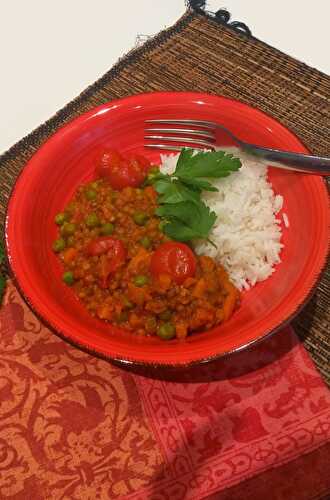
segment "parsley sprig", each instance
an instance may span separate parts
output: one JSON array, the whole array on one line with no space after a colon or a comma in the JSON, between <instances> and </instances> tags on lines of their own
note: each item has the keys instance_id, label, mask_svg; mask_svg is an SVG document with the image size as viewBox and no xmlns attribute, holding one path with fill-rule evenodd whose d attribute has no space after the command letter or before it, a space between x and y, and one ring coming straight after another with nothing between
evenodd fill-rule
<instances>
[{"instance_id":1,"label":"parsley sprig","mask_svg":"<svg viewBox=\"0 0 330 500\"><path fill-rule=\"evenodd\" d=\"M196 239L207 239L217 217L215 213L202 201L201 196L203 190L210 191L219 191L208 179L216 179L228 176L241 167L241 160L223 151L195 153L194 149L183 149L178 159L174 173L170 175L160 173L154 173L149 176L149 181L154 187L158 194L158 201L159 207L156 211L157 215L163 218L162 229L165 234L172 239L184 242Z\"/></svg>"}]
</instances>

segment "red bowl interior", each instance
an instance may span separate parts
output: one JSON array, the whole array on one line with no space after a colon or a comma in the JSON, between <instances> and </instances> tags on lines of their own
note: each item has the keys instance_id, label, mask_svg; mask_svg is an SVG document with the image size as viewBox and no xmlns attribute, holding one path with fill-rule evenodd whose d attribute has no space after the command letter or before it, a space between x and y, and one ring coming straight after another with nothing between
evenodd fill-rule
<instances>
[{"instance_id":1,"label":"red bowl interior","mask_svg":"<svg viewBox=\"0 0 330 500\"><path fill-rule=\"evenodd\" d=\"M284 210L289 216L290 229L283 228L284 249L281 263L272 277L243 294L242 306L227 323L208 332L193 335L184 342L164 342L156 338L136 339L133 335L91 317L61 280L61 266L51 249L56 233L54 217L66 204L78 185L93 177L93 155L97 146L104 145L112 146L124 152L137 151L149 156L154 161L159 160L159 153L143 149L144 120L152 118L190 118L219 121L244 140L260 145L299 152L308 151L291 132L267 115L242 103L225 98L203 94L170 92L139 95L107 103L83 115L60 130L48 140L32 158L21 173L15 186L9 203L6 224L6 242L10 265L18 286L28 303L43 320L66 340L107 358L154 364L185 364L204 360L243 348L272 332L290 320L308 298L326 261L329 237L329 218L328 193L321 177L270 169L269 174L275 190L285 197Z\"/></svg>"}]
</instances>

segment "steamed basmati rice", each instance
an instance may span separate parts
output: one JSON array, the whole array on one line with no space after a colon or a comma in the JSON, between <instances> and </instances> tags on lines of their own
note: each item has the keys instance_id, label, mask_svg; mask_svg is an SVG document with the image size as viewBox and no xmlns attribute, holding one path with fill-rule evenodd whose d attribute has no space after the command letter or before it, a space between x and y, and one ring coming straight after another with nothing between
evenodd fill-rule
<instances>
[{"instance_id":1,"label":"steamed basmati rice","mask_svg":"<svg viewBox=\"0 0 330 500\"><path fill-rule=\"evenodd\" d=\"M234 284L240 289L248 289L258 282L266 279L275 271L274 266L281 261L280 254L282 249L280 219L276 217L283 205L283 197L279 194L274 194L271 183L267 179L267 166L262 160L254 158L235 148L223 148L241 158L242 166L238 172L232 173L229 177L211 181L220 190L217 192L203 192L203 198L205 202L217 215L217 220L209 237L217 246L216 248L206 241L196 241L194 245L197 253L211 256L221 263L227 270ZM162 155L161 171L165 173L172 173L175 169L178 155ZM287 216L284 220L286 228L289 223Z\"/></svg>"},{"instance_id":2,"label":"steamed basmati rice","mask_svg":"<svg viewBox=\"0 0 330 500\"><path fill-rule=\"evenodd\" d=\"M288 228L290 226L288 217L286 213L283 213L282 216L285 227Z\"/></svg>"}]
</instances>

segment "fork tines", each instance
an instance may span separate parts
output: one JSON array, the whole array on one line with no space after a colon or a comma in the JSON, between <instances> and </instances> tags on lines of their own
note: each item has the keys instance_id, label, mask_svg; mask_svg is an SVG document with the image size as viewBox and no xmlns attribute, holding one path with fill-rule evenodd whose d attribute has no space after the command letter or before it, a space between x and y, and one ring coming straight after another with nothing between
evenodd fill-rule
<instances>
[{"instance_id":1,"label":"fork tines","mask_svg":"<svg viewBox=\"0 0 330 500\"><path fill-rule=\"evenodd\" d=\"M149 142L145 143L145 147L159 149L165 149L175 151L179 151L184 147L192 147L198 149L214 149L215 135L214 131L216 127L212 122L201 121L197 120L160 119L158 120L146 120L145 136L143 137ZM155 125L154 127L150 125Z\"/></svg>"}]
</instances>

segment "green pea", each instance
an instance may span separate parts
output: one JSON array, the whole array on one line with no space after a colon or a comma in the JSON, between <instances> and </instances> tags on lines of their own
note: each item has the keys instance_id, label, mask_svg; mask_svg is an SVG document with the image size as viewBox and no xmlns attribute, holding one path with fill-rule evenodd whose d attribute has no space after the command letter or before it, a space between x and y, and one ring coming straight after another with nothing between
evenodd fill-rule
<instances>
[{"instance_id":1,"label":"green pea","mask_svg":"<svg viewBox=\"0 0 330 500\"><path fill-rule=\"evenodd\" d=\"M175 327L170 323L165 323L159 327L157 331L157 335L162 339L165 340L169 340L175 337Z\"/></svg>"},{"instance_id":2,"label":"green pea","mask_svg":"<svg viewBox=\"0 0 330 500\"><path fill-rule=\"evenodd\" d=\"M164 311L159 314L159 318L164 321L167 321L171 319L172 315L171 311L170 310L166 310Z\"/></svg>"},{"instance_id":3,"label":"green pea","mask_svg":"<svg viewBox=\"0 0 330 500\"><path fill-rule=\"evenodd\" d=\"M145 249L149 249L151 247L151 243L152 243L149 237L146 236L140 239L140 243Z\"/></svg>"},{"instance_id":4,"label":"green pea","mask_svg":"<svg viewBox=\"0 0 330 500\"><path fill-rule=\"evenodd\" d=\"M104 223L101 228L101 234L106 235L111 235L113 233L114 229L114 225L111 223Z\"/></svg>"},{"instance_id":5,"label":"green pea","mask_svg":"<svg viewBox=\"0 0 330 500\"><path fill-rule=\"evenodd\" d=\"M128 319L128 315L127 311L123 311L118 315L117 320L120 323L126 322Z\"/></svg>"},{"instance_id":6,"label":"green pea","mask_svg":"<svg viewBox=\"0 0 330 500\"><path fill-rule=\"evenodd\" d=\"M61 234L64 236L69 236L75 233L76 229L76 224L67 222L65 223L64 223L61 229Z\"/></svg>"},{"instance_id":7,"label":"green pea","mask_svg":"<svg viewBox=\"0 0 330 500\"><path fill-rule=\"evenodd\" d=\"M91 201L95 200L97 196L97 192L96 191L92 189L88 189L85 193L85 195L87 199L87 200Z\"/></svg>"},{"instance_id":8,"label":"green pea","mask_svg":"<svg viewBox=\"0 0 330 500\"><path fill-rule=\"evenodd\" d=\"M63 212L62 213L58 213L55 217L55 223L60 226L64 224L64 223L67 219L67 215Z\"/></svg>"},{"instance_id":9,"label":"green pea","mask_svg":"<svg viewBox=\"0 0 330 500\"><path fill-rule=\"evenodd\" d=\"M98 216L94 213L90 213L85 219L85 222L88 227L91 228L97 227L100 223Z\"/></svg>"},{"instance_id":10,"label":"green pea","mask_svg":"<svg viewBox=\"0 0 330 500\"><path fill-rule=\"evenodd\" d=\"M142 226L146 224L148 217L148 216L146 213L142 212L135 212L133 215L133 219L136 224Z\"/></svg>"},{"instance_id":11,"label":"green pea","mask_svg":"<svg viewBox=\"0 0 330 500\"><path fill-rule=\"evenodd\" d=\"M133 278L133 280L134 284L139 287L142 287L148 283L148 277L144 275L138 275Z\"/></svg>"},{"instance_id":12,"label":"green pea","mask_svg":"<svg viewBox=\"0 0 330 500\"><path fill-rule=\"evenodd\" d=\"M66 245L65 240L62 238L55 240L53 244L53 251L57 253L63 251L65 249Z\"/></svg>"},{"instance_id":13,"label":"green pea","mask_svg":"<svg viewBox=\"0 0 330 500\"><path fill-rule=\"evenodd\" d=\"M69 286L73 285L74 281L74 277L72 272L68 271L63 274L62 278L64 282L65 283Z\"/></svg>"}]
</instances>

